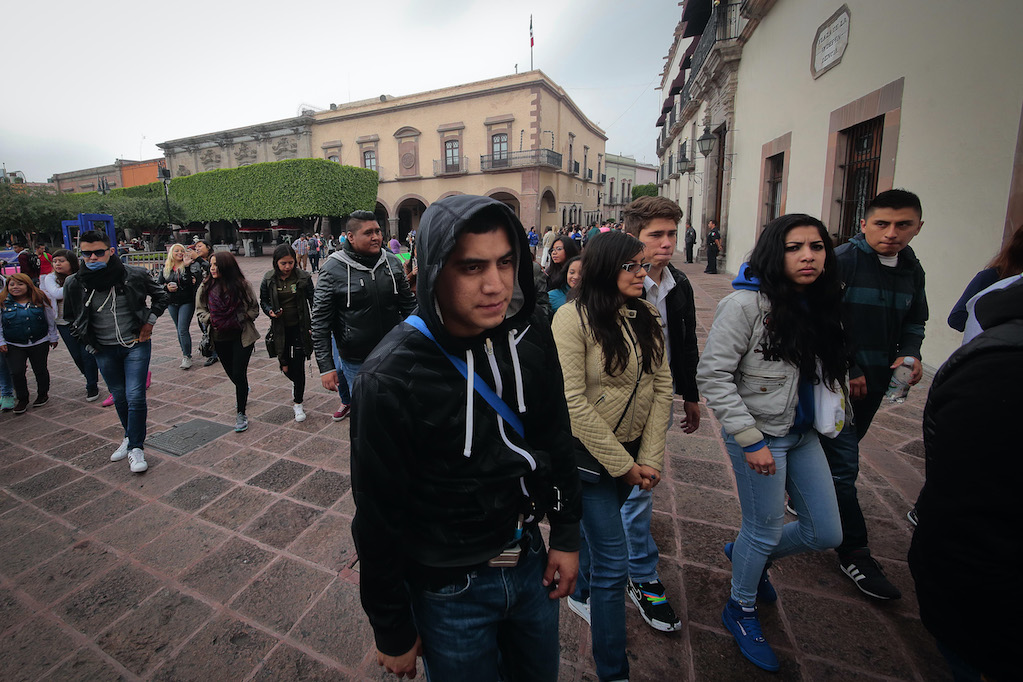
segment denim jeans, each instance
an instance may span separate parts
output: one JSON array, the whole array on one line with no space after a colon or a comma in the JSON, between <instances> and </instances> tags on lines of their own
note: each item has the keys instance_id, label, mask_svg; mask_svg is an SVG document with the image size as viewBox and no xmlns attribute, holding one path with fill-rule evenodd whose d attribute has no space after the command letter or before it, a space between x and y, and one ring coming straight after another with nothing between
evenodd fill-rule
<instances>
[{"instance_id":1,"label":"denim jeans","mask_svg":"<svg viewBox=\"0 0 1023 682\"><path fill-rule=\"evenodd\" d=\"M0 397L14 397L14 386L7 362L6 354L0 354Z\"/></svg>"},{"instance_id":2,"label":"denim jeans","mask_svg":"<svg viewBox=\"0 0 1023 682\"><path fill-rule=\"evenodd\" d=\"M579 601L589 599L591 618L591 643L597 674L600 680L628 679L629 665L626 655L625 588L629 573L629 561L626 537L621 514L621 498L615 481L605 470L597 483L582 482L583 515L581 525L580 570L573 598Z\"/></svg>"},{"instance_id":3,"label":"denim jeans","mask_svg":"<svg viewBox=\"0 0 1023 682\"><path fill-rule=\"evenodd\" d=\"M733 547L731 597L744 606L755 605L759 579L767 562L804 551L829 549L841 543L842 532L835 492L827 462L815 431L811 430L804 433L764 438L776 464L776 474L770 476L754 472L747 464L745 453L732 437L723 433L735 475L742 514L741 528ZM798 521L785 524L785 494L787 490L791 504L798 513Z\"/></svg>"},{"instance_id":4,"label":"denim jeans","mask_svg":"<svg viewBox=\"0 0 1023 682\"><path fill-rule=\"evenodd\" d=\"M555 681L558 677L560 649L558 628L559 604L548 597L548 590L541 583L546 564L546 553L541 536L535 530L530 549L523 552L518 565L512 568L479 568L453 584L438 588L410 586L414 619L424 647L423 660L427 678L436 682L489 680L524 681Z\"/></svg>"},{"instance_id":5,"label":"denim jeans","mask_svg":"<svg viewBox=\"0 0 1023 682\"><path fill-rule=\"evenodd\" d=\"M621 516L627 539L629 560L629 578L636 582L644 583L658 580L657 568L659 560L659 553L650 531L652 512L652 491L645 491L635 485L621 509Z\"/></svg>"},{"instance_id":6,"label":"denim jeans","mask_svg":"<svg viewBox=\"0 0 1023 682\"><path fill-rule=\"evenodd\" d=\"M143 448L146 435L147 406L146 397L146 380L149 369L152 348L151 341L137 343L129 349L118 345L98 345L95 357L100 372L114 400L114 405L128 441L129 448Z\"/></svg>"},{"instance_id":7,"label":"denim jeans","mask_svg":"<svg viewBox=\"0 0 1023 682\"><path fill-rule=\"evenodd\" d=\"M355 362L341 358L340 361L340 366L345 379L348 385L349 389L354 385L355 378L360 370L363 363L362 361Z\"/></svg>"},{"instance_id":8,"label":"denim jeans","mask_svg":"<svg viewBox=\"0 0 1023 682\"><path fill-rule=\"evenodd\" d=\"M347 380L342 372L338 372L338 392L343 404L348 405L352 403L350 391L350 387ZM331 339L333 359L335 368L341 368L341 360L336 342L332 335Z\"/></svg>"},{"instance_id":9,"label":"denim jeans","mask_svg":"<svg viewBox=\"0 0 1023 682\"><path fill-rule=\"evenodd\" d=\"M178 342L183 355L185 357L191 358L192 352L192 341L190 333L190 326L195 310L195 303L188 303L186 304L168 304L167 310L176 327Z\"/></svg>"},{"instance_id":10,"label":"denim jeans","mask_svg":"<svg viewBox=\"0 0 1023 682\"><path fill-rule=\"evenodd\" d=\"M98 391L98 379L99 375L97 363L95 357L87 351L84 345L75 337L71 334L69 325L57 325L57 329L71 357L85 378L87 391L91 393Z\"/></svg>"}]
</instances>

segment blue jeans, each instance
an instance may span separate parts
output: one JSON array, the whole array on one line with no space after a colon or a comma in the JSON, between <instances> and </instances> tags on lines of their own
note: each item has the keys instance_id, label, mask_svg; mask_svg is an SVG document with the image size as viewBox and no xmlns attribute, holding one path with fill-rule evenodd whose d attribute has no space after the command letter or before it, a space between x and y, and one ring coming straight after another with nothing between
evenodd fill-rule
<instances>
[{"instance_id":1,"label":"blue jeans","mask_svg":"<svg viewBox=\"0 0 1023 682\"><path fill-rule=\"evenodd\" d=\"M600 680L628 679L629 665L626 655L625 588L629 573L629 558L625 531L622 521L620 497L615 480L604 471L597 483L582 482L583 515L581 525L580 569L573 598L579 601L589 599L591 618L591 643L597 674Z\"/></svg>"},{"instance_id":2,"label":"blue jeans","mask_svg":"<svg viewBox=\"0 0 1023 682\"><path fill-rule=\"evenodd\" d=\"M620 510L628 544L629 566L629 578L635 582L644 583L658 580L657 568L659 560L659 552L650 532L650 526L652 514L652 491L645 491L636 485Z\"/></svg>"},{"instance_id":3,"label":"blue jeans","mask_svg":"<svg viewBox=\"0 0 1023 682\"><path fill-rule=\"evenodd\" d=\"M69 325L58 325L57 329L69 353L76 365L85 377L87 392L91 394L98 391L98 379L99 375L97 363L95 357L71 334Z\"/></svg>"},{"instance_id":4,"label":"blue jeans","mask_svg":"<svg viewBox=\"0 0 1023 682\"><path fill-rule=\"evenodd\" d=\"M0 354L0 397L14 397L14 391L13 382L6 359L6 354Z\"/></svg>"},{"instance_id":5,"label":"blue jeans","mask_svg":"<svg viewBox=\"0 0 1023 682\"><path fill-rule=\"evenodd\" d=\"M351 397L349 384L343 373L339 371L338 392L342 403L348 405L352 402ZM338 368L342 366L336 342L332 335L331 339L333 359L335 368Z\"/></svg>"},{"instance_id":6,"label":"blue jeans","mask_svg":"<svg viewBox=\"0 0 1023 682\"><path fill-rule=\"evenodd\" d=\"M195 303L188 303L186 304L168 304L167 310L176 327L178 342L183 355L185 357L191 358L192 352L192 341L189 328L195 311Z\"/></svg>"},{"instance_id":7,"label":"blue jeans","mask_svg":"<svg viewBox=\"0 0 1023 682\"><path fill-rule=\"evenodd\" d=\"M363 363L362 361L355 362L341 358L340 363L341 370L348 385L349 389L354 385L355 378L360 370Z\"/></svg>"},{"instance_id":8,"label":"blue jeans","mask_svg":"<svg viewBox=\"0 0 1023 682\"><path fill-rule=\"evenodd\" d=\"M98 345L95 357L99 369L108 388L114 399L114 405L128 441L128 449L143 448L146 435L147 406L146 397L146 380L149 369L152 348L151 341L145 341L128 348L117 345Z\"/></svg>"},{"instance_id":9,"label":"blue jeans","mask_svg":"<svg viewBox=\"0 0 1023 682\"><path fill-rule=\"evenodd\" d=\"M767 562L804 551L829 549L837 546L842 540L842 530L834 486L829 468L816 432L811 430L804 433L765 438L776 465L776 474L771 476L754 472L747 464L745 453L732 437L723 433L735 475L742 514L741 528L733 547L731 597L744 606L755 606L758 583ZM787 490L793 507L798 513L798 521L785 524L785 494Z\"/></svg>"},{"instance_id":10,"label":"blue jeans","mask_svg":"<svg viewBox=\"0 0 1023 682\"><path fill-rule=\"evenodd\" d=\"M558 628L559 604L548 597L548 590L541 583L546 564L546 552L539 532L534 531L530 549L523 552L518 565L512 568L479 568L453 584L437 588L410 586L414 618L423 643L423 658L427 679L441 682L486 680L527 681L555 681L558 677L560 649Z\"/></svg>"}]
</instances>

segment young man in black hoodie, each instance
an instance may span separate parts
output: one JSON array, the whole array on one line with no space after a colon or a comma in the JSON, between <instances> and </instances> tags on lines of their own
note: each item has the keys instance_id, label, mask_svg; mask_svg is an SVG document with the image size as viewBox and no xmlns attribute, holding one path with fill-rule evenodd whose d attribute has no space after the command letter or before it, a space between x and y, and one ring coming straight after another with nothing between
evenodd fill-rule
<instances>
[{"instance_id":1,"label":"young man in black hoodie","mask_svg":"<svg viewBox=\"0 0 1023 682\"><path fill-rule=\"evenodd\" d=\"M542 315L534 314L535 295L528 246L521 223L505 205L485 197L459 195L436 202L424 214L417 238L419 307L416 314L390 331L366 360L354 384L351 437L353 490L356 506L353 533L360 562L362 603L374 630L379 663L395 674L415 676L417 655L423 655L427 675L434 680L556 680L559 660L558 599L572 593L578 569L580 493L560 366L550 329ZM550 523L550 552L546 552L537 524L546 514Z\"/></svg>"}]
</instances>

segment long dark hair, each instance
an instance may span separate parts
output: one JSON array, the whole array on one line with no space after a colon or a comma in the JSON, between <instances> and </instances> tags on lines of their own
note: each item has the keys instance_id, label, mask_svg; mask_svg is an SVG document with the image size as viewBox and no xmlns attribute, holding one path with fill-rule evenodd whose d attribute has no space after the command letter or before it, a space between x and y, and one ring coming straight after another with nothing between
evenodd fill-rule
<instances>
[{"instance_id":1,"label":"long dark hair","mask_svg":"<svg viewBox=\"0 0 1023 682\"><path fill-rule=\"evenodd\" d=\"M51 258L63 258L69 262L72 275L78 272L80 268L79 260L77 256L74 252L67 249L58 249L53 252ZM55 272L56 280L59 285L63 285L66 276Z\"/></svg>"},{"instance_id":2,"label":"long dark hair","mask_svg":"<svg viewBox=\"0 0 1023 682\"><path fill-rule=\"evenodd\" d=\"M988 267L997 269L1000 280L1023 272L1023 227L1019 227L1005 244L993 260L989 263Z\"/></svg>"},{"instance_id":3,"label":"long dark hair","mask_svg":"<svg viewBox=\"0 0 1023 682\"><path fill-rule=\"evenodd\" d=\"M245 306L254 301L253 294L249 284L241 271L236 259L229 251L219 251L211 255L211 264L215 258L218 275L215 279L211 274L207 275L201 295L201 301L208 309L209 295L214 286L218 288L222 295L232 301L236 301Z\"/></svg>"},{"instance_id":4,"label":"long dark hair","mask_svg":"<svg viewBox=\"0 0 1023 682\"><path fill-rule=\"evenodd\" d=\"M562 236L555 239L551 246L551 251L560 242L564 248L565 256L563 262L560 264L555 263L552 258L546 273L550 282L549 290L557 289L564 285L567 274L567 267L568 261L575 257L580 255L580 250L575 240L567 236Z\"/></svg>"},{"instance_id":5,"label":"long dark hair","mask_svg":"<svg viewBox=\"0 0 1023 682\"><path fill-rule=\"evenodd\" d=\"M654 313L644 301L625 297L618 288L618 279L622 266L644 250L644 244L631 235L615 231L598 234L589 242L583 257L583 272L578 287L578 309L581 320L602 349L605 373L610 376L621 374L629 366L630 350L625 338L626 331L620 322L619 309L624 305L636 313L630 322L642 355L642 372L651 373L662 361L664 350L663 334Z\"/></svg>"},{"instance_id":6,"label":"long dark hair","mask_svg":"<svg viewBox=\"0 0 1023 682\"><path fill-rule=\"evenodd\" d=\"M282 276L281 272L278 266L278 262L282 259L289 256L295 261L295 266L297 269L297 256L292 246L288 244L281 244L275 248L272 258L273 267L278 278Z\"/></svg>"},{"instance_id":7,"label":"long dark hair","mask_svg":"<svg viewBox=\"0 0 1023 682\"><path fill-rule=\"evenodd\" d=\"M767 225L756 244L749 260L749 272L760 280L760 292L768 296L772 310L765 320L767 331L762 348L765 359L780 359L799 367L801 380L816 382L818 359L821 364L823 379L833 390L842 384L848 367L848 356L841 321L842 284L832 242L825 226L820 220L805 214L787 214L776 219ZM815 227L824 243L825 259L823 273L801 292L785 273L785 244L788 233L795 227Z\"/></svg>"}]
</instances>

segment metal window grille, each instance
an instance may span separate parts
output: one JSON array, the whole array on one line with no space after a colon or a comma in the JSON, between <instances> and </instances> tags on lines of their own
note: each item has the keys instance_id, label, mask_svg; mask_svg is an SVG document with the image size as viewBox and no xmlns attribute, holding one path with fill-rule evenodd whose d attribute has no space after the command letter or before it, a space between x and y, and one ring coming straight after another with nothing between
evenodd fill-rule
<instances>
[{"instance_id":1,"label":"metal window grille","mask_svg":"<svg viewBox=\"0 0 1023 682\"><path fill-rule=\"evenodd\" d=\"M841 207L838 235L838 244L844 243L859 232L860 220L864 218L867 205L876 196L883 130L884 117L880 116L856 125L843 131L847 147L846 162L840 166L844 172L843 193L839 200Z\"/></svg>"}]
</instances>

